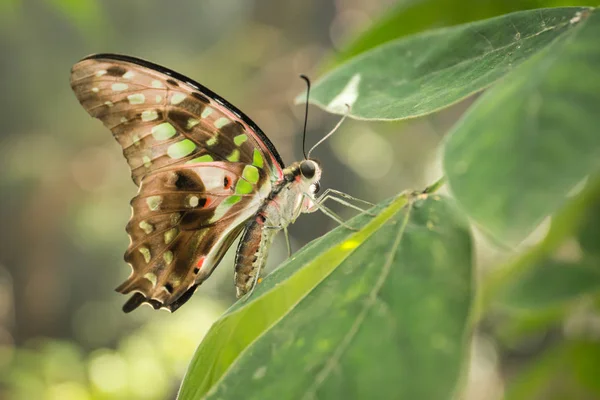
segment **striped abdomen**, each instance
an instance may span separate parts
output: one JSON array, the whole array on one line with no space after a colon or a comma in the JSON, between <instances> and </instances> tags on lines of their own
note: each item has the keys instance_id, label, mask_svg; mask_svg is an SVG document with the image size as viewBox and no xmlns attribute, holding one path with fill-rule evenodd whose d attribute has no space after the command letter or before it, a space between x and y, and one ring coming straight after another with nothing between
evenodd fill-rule
<instances>
[{"instance_id":1,"label":"striped abdomen","mask_svg":"<svg viewBox=\"0 0 600 400\"><path fill-rule=\"evenodd\" d=\"M265 266L269 250L275 236L280 229L266 228L264 225L265 218L259 213L255 219L249 222L240 240L237 251L235 261L235 282L237 297L239 298L251 290L260 271Z\"/></svg>"}]
</instances>

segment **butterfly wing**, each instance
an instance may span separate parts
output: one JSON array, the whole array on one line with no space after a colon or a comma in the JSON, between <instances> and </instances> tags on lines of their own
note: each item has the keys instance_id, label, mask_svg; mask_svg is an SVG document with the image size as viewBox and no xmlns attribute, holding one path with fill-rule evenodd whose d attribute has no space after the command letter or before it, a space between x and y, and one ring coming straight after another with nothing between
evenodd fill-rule
<instances>
[{"instance_id":1,"label":"butterfly wing","mask_svg":"<svg viewBox=\"0 0 600 400\"><path fill-rule=\"evenodd\" d=\"M142 60L127 56L108 54L97 54L86 58L74 65L71 76L71 86L80 102L90 115L100 119L110 130L123 148L123 152L131 168L133 181L138 185L145 174L164 167L189 163L212 161L224 161L262 164L274 179L282 178L283 164L273 145L253 121L231 104L208 89L188 78L164 67Z\"/></svg>"},{"instance_id":2,"label":"butterfly wing","mask_svg":"<svg viewBox=\"0 0 600 400\"><path fill-rule=\"evenodd\" d=\"M243 223L254 214L271 189L271 182L282 178L283 163L270 141L250 119L226 101L201 85L173 71L145 61L120 55L93 55L79 62L72 68L71 85L77 97L86 110L109 128L121 146L131 169L134 182L140 187L138 194L132 201L132 217L126 229L132 240L124 258L132 267L133 273L117 290L123 293L136 292L123 309L129 312L143 302L148 302L156 308L164 307L173 311L186 301L201 282L208 277L243 227Z\"/></svg>"},{"instance_id":3,"label":"butterfly wing","mask_svg":"<svg viewBox=\"0 0 600 400\"><path fill-rule=\"evenodd\" d=\"M179 300L189 289L203 282L212 272L228 248L244 226L244 222L253 216L272 186L268 183L261 184L260 180L266 180L266 174L261 174L256 166L240 163L211 162L157 170L144 177L138 195L132 199L132 216L127 226L131 241L124 258L132 266L133 274L116 290L125 294L133 291L141 293L147 301L156 307L165 307L171 309L182 304Z\"/></svg>"}]
</instances>

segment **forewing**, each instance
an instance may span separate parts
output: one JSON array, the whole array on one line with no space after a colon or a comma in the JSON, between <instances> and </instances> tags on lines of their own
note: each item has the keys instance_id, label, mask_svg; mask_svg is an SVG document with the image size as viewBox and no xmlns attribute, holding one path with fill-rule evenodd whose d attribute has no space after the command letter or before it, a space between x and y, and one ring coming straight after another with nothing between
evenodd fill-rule
<instances>
[{"instance_id":1,"label":"forewing","mask_svg":"<svg viewBox=\"0 0 600 400\"><path fill-rule=\"evenodd\" d=\"M125 310L129 311L145 300L156 308L163 307L174 310L187 300L195 288L210 275L247 220L256 213L264 196L270 191L271 186L266 172L254 166L242 163L213 162L179 167L161 169L144 176L137 196L132 199L132 216L127 226L131 242L124 259L132 266L132 274L117 290L122 293L137 292L125 306Z\"/></svg>"},{"instance_id":2,"label":"forewing","mask_svg":"<svg viewBox=\"0 0 600 400\"><path fill-rule=\"evenodd\" d=\"M145 175L163 168L191 163L218 161L239 162L256 166L267 171L273 180L281 178L283 165L273 145L260 129L244 114L232 105L208 89L188 78L164 67L131 57L108 54L98 54L84 59L72 67L71 85L79 101L90 115L99 119L109 128L121 146L131 169L134 182L139 185Z\"/></svg>"}]
</instances>

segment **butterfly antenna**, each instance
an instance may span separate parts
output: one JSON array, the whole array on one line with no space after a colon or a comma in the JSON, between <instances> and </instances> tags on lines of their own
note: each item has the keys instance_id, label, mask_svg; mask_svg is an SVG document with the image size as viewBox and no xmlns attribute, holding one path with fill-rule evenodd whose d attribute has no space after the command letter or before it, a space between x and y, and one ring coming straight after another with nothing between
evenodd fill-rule
<instances>
[{"instance_id":1,"label":"butterfly antenna","mask_svg":"<svg viewBox=\"0 0 600 400\"><path fill-rule=\"evenodd\" d=\"M306 82L307 86L306 100L304 121L303 136L303 148L302 146L304 158L307 159L307 154L305 149L306 139L307 122L308 116L309 99L310 93L311 83L308 77L303 74L299 76Z\"/></svg>"},{"instance_id":2,"label":"butterfly antenna","mask_svg":"<svg viewBox=\"0 0 600 400\"><path fill-rule=\"evenodd\" d=\"M309 158L312 151L318 146L322 143L334 133L335 133L350 113L351 107L349 104L345 104L347 108L346 112L345 113L333 129L326 135L320 140L309 150L308 154L307 159Z\"/></svg>"}]
</instances>

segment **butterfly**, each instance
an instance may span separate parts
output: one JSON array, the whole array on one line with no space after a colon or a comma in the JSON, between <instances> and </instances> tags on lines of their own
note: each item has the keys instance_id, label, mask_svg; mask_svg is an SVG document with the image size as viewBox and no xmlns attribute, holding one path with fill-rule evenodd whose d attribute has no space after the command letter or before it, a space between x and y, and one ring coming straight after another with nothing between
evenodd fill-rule
<instances>
[{"instance_id":1,"label":"butterfly","mask_svg":"<svg viewBox=\"0 0 600 400\"><path fill-rule=\"evenodd\" d=\"M330 189L317 198L322 171L321 164L309 156L286 167L272 142L251 119L227 101L204 86L172 70L138 58L114 54L97 54L86 57L74 65L71 72L71 86L79 102L90 115L101 120L122 147L138 192L131 202L132 214L126 228L131 242L123 258L132 267L132 274L115 290L124 294L134 293L122 308L127 313L146 303L157 309L177 310L211 274L235 239L242 234L235 258L235 284L238 298L251 291L256 283L275 235L297 219L299 215L319 209L343 225L344 221L322 203L330 199L363 211L347 201L355 198Z\"/></svg>"}]
</instances>

